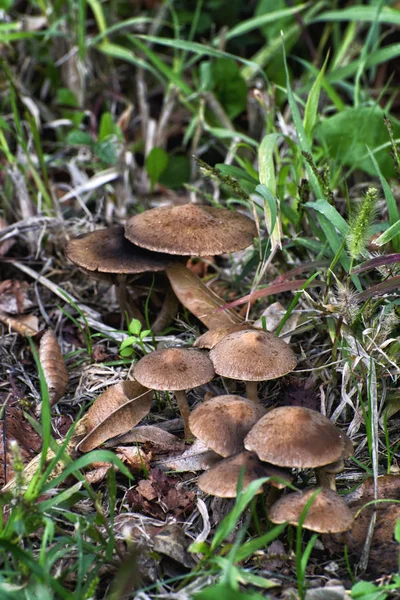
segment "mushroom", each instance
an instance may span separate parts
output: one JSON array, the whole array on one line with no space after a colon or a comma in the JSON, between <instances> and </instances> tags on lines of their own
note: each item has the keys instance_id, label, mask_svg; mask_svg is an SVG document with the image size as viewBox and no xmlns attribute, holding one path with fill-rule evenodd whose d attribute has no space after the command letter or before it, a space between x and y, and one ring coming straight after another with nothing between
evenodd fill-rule
<instances>
[{"instance_id":1,"label":"mushroom","mask_svg":"<svg viewBox=\"0 0 400 600\"><path fill-rule=\"evenodd\" d=\"M265 414L264 408L247 399L234 395L221 395L213 398L196 407L189 417L189 423L192 433L209 448L221 456L228 457L245 449L243 443L246 435L257 421Z\"/></svg>"},{"instance_id":2,"label":"mushroom","mask_svg":"<svg viewBox=\"0 0 400 600\"><path fill-rule=\"evenodd\" d=\"M273 409L258 421L245 438L244 446L247 450L256 452L261 460L282 467L303 469L324 467L341 459L349 450L349 438L326 417L316 411L301 407L291 407L287 406Z\"/></svg>"},{"instance_id":3,"label":"mushroom","mask_svg":"<svg viewBox=\"0 0 400 600\"><path fill-rule=\"evenodd\" d=\"M133 243L149 250L171 254L202 256L217 255L237 251L245 248L252 244L254 239L257 235L257 229L254 221L241 213L225 209L191 204L176 206L169 206L148 210L129 218L125 227L125 236Z\"/></svg>"},{"instance_id":4,"label":"mushroom","mask_svg":"<svg viewBox=\"0 0 400 600\"><path fill-rule=\"evenodd\" d=\"M169 390L174 392L178 406L184 422L185 439L190 437L189 417L190 411L186 395L184 390L198 386L208 382L215 376L213 366L207 355L201 351L181 348L168 348L149 353L138 361L134 368L134 377L143 386L152 389L165 391Z\"/></svg>"},{"instance_id":5,"label":"mushroom","mask_svg":"<svg viewBox=\"0 0 400 600\"><path fill-rule=\"evenodd\" d=\"M222 460L199 477L198 482L198 487L204 492L218 497L227 498L233 498L237 496L237 485L243 472L242 489L244 489L254 480L265 477L274 477L278 478L277 480L269 480L269 484L279 489L284 488L286 484L279 479L289 483L293 480L286 471L260 461L255 453L245 451ZM262 492L261 486L257 494Z\"/></svg>"},{"instance_id":6,"label":"mushroom","mask_svg":"<svg viewBox=\"0 0 400 600\"><path fill-rule=\"evenodd\" d=\"M96 277L100 274L102 279L106 278L117 286L120 306L122 311L127 310L129 315L139 317L138 310L128 302L126 291L126 280L128 275L150 272L164 271L169 266L176 262L175 258L165 254L150 252L131 243L124 237L124 230L122 226L117 225L102 229L96 230L88 234L76 238L69 241L66 248L66 254L70 261L86 272Z\"/></svg>"},{"instance_id":7,"label":"mushroom","mask_svg":"<svg viewBox=\"0 0 400 600\"><path fill-rule=\"evenodd\" d=\"M351 529L353 522L353 517L349 508L341 497L331 490L327 489L322 489L318 493L308 510L303 526L305 528L320 533L338 533ZM303 511L306 505L318 488L311 488L303 492L291 493L279 499L268 511L268 516L271 522L278 524L287 522L293 525L298 525Z\"/></svg>"},{"instance_id":8,"label":"mushroom","mask_svg":"<svg viewBox=\"0 0 400 600\"><path fill-rule=\"evenodd\" d=\"M214 346L210 352L210 357L214 365L215 372L222 376L246 381L246 397L258 402L257 382L278 378L292 371L297 363L296 356L288 345L270 332L245 330L232 333L226 336Z\"/></svg>"}]
</instances>

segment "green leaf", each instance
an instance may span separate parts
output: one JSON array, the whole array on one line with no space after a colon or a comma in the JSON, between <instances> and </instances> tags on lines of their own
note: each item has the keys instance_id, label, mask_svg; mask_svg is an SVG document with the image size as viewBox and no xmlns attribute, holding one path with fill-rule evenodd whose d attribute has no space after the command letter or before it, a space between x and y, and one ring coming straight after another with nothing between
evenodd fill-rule
<instances>
[{"instance_id":1,"label":"green leaf","mask_svg":"<svg viewBox=\"0 0 400 600\"><path fill-rule=\"evenodd\" d=\"M364 581L360 581L353 586L351 592L351 598L358 600L384 600L387 598L387 594L385 593L372 583Z\"/></svg>"},{"instance_id":2,"label":"green leaf","mask_svg":"<svg viewBox=\"0 0 400 600\"><path fill-rule=\"evenodd\" d=\"M72 130L67 136L67 144L74 145L83 145L92 146L94 145L94 141L91 135L86 132L78 130Z\"/></svg>"},{"instance_id":3,"label":"green leaf","mask_svg":"<svg viewBox=\"0 0 400 600\"><path fill-rule=\"evenodd\" d=\"M400 10L388 7L383 7L377 16L376 5L372 4L369 6L358 6L325 12L321 14L314 19L314 22L323 21L359 21L385 23L392 25L400 25Z\"/></svg>"},{"instance_id":4,"label":"green leaf","mask_svg":"<svg viewBox=\"0 0 400 600\"><path fill-rule=\"evenodd\" d=\"M343 236L346 236L348 231L348 225L341 215L338 212L334 206L330 205L327 201L323 200L318 200L315 202L308 202L303 205L306 207L310 207L322 214L326 217Z\"/></svg>"},{"instance_id":5,"label":"green leaf","mask_svg":"<svg viewBox=\"0 0 400 600\"><path fill-rule=\"evenodd\" d=\"M379 106L370 107L349 108L323 121L317 128L317 136L321 144L326 146L330 157L336 160L338 164L345 165L362 170L371 175L376 175L376 170L370 158L367 146L372 150L382 175L387 178L396 176L389 148L388 135L383 121L384 113ZM400 137L400 122L391 117L395 138Z\"/></svg>"},{"instance_id":6,"label":"green leaf","mask_svg":"<svg viewBox=\"0 0 400 600\"><path fill-rule=\"evenodd\" d=\"M222 598L225 600L265 600L265 597L258 593L248 592L243 592L238 590L232 589L232 587L225 583L219 583L193 595L193 600L215 600Z\"/></svg>"},{"instance_id":7,"label":"green leaf","mask_svg":"<svg viewBox=\"0 0 400 600\"><path fill-rule=\"evenodd\" d=\"M147 173L150 179L152 187L158 182L162 174L166 169L168 165L168 154L162 148L154 147L150 152L146 159L145 165Z\"/></svg>"},{"instance_id":8,"label":"green leaf","mask_svg":"<svg viewBox=\"0 0 400 600\"><path fill-rule=\"evenodd\" d=\"M309 3L305 3L301 6L297 6L281 10L269 11L264 14L258 14L256 16L246 20L233 28L225 34L224 39L229 40L259 28L269 23L274 23L289 16L299 13L311 4Z\"/></svg>"},{"instance_id":9,"label":"green leaf","mask_svg":"<svg viewBox=\"0 0 400 600\"><path fill-rule=\"evenodd\" d=\"M276 200L270 190L265 186L265 185L261 184L256 187L255 191L264 199L264 210L266 218L268 231L271 237L274 233L278 212ZM277 240L278 244L280 243L279 228L278 226L278 231Z\"/></svg>"},{"instance_id":10,"label":"green leaf","mask_svg":"<svg viewBox=\"0 0 400 600\"><path fill-rule=\"evenodd\" d=\"M307 137L310 143L312 142L313 132L315 126L317 122L318 108L321 87L324 76L327 63L330 54L328 53L324 63L309 93L305 109L304 118L304 129Z\"/></svg>"},{"instance_id":11,"label":"green leaf","mask_svg":"<svg viewBox=\"0 0 400 600\"><path fill-rule=\"evenodd\" d=\"M400 544L400 519L398 519L396 523L394 535L395 536L395 540Z\"/></svg>"},{"instance_id":12,"label":"green leaf","mask_svg":"<svg viewBox=\"0 0 400 600\"><path fill-rule=\"evenodd\" d=\"M120 349L121 350L122 350L131 345L137 343L137 339L139 339L135 336L129 336L121 342Z\"/></svg>"},{"instance_id":13,"label":"green leaf","mask_svg":"<svg viewBox=\"0 0 400 600\"><path fill-rule=\"evenodd\" d=\"M141 322L137 319L132 319L129 324L128 327L128 332L135 336L139 335L140 332L142 328Z\"/></svg>"},{"instance_id":14,"label":"green leaf","mask_svg":"<svg viewBox=\"0 0 400 600\"><path fill-rule=\"evenodd\" d=\"M190 160L188 156L182 155L169 155L168 164L168 169L165 170L160 177L159 183L170 189L177 189L181 187L190 180Z\"/></svg>"},{"instance_id":15,"label":"green leaf","mask_svg":"<svg viewBox=\"0 0 400 600\"><path fill-rule=\"evenodd\" d=\"M123 357L129 357L133 355L134 354L134 350L131 348L126 348L121 350L120 351L120 355Z\"/></svg>"},{"instance_id":16,"label":"green leaf","mask_svg":"<svg viewBox=\"0 0 400 600\"><path fill-rule=\"evenodd\" d=\"M371 160L376 170L380 180L384 193L388 211L389 221L390 225L394 225L400 218L400 214L397 205L396 200L389 185L387 181L383 176L381 172L378 164L374 156L368 148ZM400 236L394 236L392 239L393 246L396 251L400 251Z\"/></svg>"},{"instance_id":17,"label":"green leaf","mask_svg":"<svg viewBox=\"0 0 400 600\"><path fill-rule=\"evenodd\" d=\"M115 127L112 116L110 112L106 112L102 114L100 121L98 133L98 140L101 141L105 138L115 133Z\"/></svg>"},{"instance_id":18,"label":"green leaf","mask_svg":"<svg viewBox=\"0 0 400 600\"><path fill-rule=\"evenodd\" d=\"M374 240L374 244L378 246L381 246L389 242L394 239L394 238L400 234L400 220L398 220L384 232L376 239Z\"/></svg>"},{"instance_id":19,"label":"green leaf","mask_svg":"<svg viewBox=\"0 0 400 600\"><path fill-rule=\"evenodd\" d=\"M108 138L94 144L93 149L95 154L101 161L107 165L115 165L117 162L117 153L116 140L114 134L111 138L110 135Z\"/></svg>"},{"instance_id":20,"label":"green leaf","mask_svg":"<svg viewBox=\"0 0 400 600\"><path fill-rule=\"evenodd\" d=\"M200 72L203 82L203 88L214 92L219 101L224 108L229 118L233 119L245 110L247 105L247 85L240 72L240 69L236 61L231 58L220 58L213 61L203 62L200 66Z\"/></svg>"}]
</instances>

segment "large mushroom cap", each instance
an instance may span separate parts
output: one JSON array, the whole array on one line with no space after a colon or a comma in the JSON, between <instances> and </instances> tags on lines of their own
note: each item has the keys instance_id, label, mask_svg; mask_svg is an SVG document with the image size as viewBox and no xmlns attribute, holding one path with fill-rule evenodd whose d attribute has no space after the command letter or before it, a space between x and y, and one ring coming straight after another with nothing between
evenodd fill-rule
<instances>
[{"instance_id":1,"label":"large mushroom cap","mask_svg":"<svg viewBox=\"0 0 400 600\"><path fill-rule=\"evenodd\" d=\"M175 262L173 256L147 251L129 242L124 236L124 227L117 225L108 228L97 230L69 241L66 248L66 255L74 264L88 271L104 273L125 274L142 273L148 271L162 271Z\"/></svg>"},{"instance_id":2,"label":"large mushroom cap","mask_svg":"<svg viewBox=\"0 0 400 600\"><path fill-rule=\"evenodd\" d=\"M250 381L263 381L278 378L290 372L295 368L297 363L296 356L288 345L279 338L266 331L247 331L234 332L226 336L214 346L210 352L210 356L217 374L229 378Z\"/></svg>"},{"instance_id":3,"label":"large mushroom cap","mask_svg":"<svg viewBox=\"0 0 400 600\"><path fill-rule=\"evenodd\" d=\"M247 322L243 323L232 323L227 325L223 325L209 330L202 335L197 338L193 345L195 347L202 348L211 349L225 337L230 334L235 332L249 330L254 330L251 324Z\"/></svg>"},{"instance_id":4,"label":"large mushroom cap","mask_svg":"<svg viewBox=\"0 0 400 600\"><path fill-rule=\"evenodd\" d=\"M126 223L125 234L130 241L149 250L163 252L170 254L203 256L220 254L237 251L245 248L253 243L253 238L257 236L255 222L243 214L225 209L189 204L181 206L170 206L152 209L131 217Z\"/></svg>"},{"instance_id":5,"label":"large mushroom cap","mask_svg":"<svg viewBox=\"0 0 400 600\"><path fill-rule=\"evenodd\" d=\"M215 397L198 406L191 414L189 418L190 429L194 435L210 448L223 457L228 457L244 449L244 438L254 425L265 413L265 409L260 405L236 395L225 395Z\"/></svg>"},{"instance_id":6,"label":"large mushroom cap","mask_svg":"<svg viewBox=\"0 0 400 600\"><path fill-rule=\"evenodd\" d=\"M253 481L259 478L266 477L277 477L290 483L292 479L285 471L261 462L254 453L244 451L234 456L222 460L206 472L201 475L198 481L198 487L206 493L216 496L226 498L233 498L237 496L237 488L240 475L243 469L243 476L242 489L244 489ZM270 480L270 484L276 487L281 488L285 487L285 483ZM258 493L262 492L261 486Z\"/></svg>"},{"instance_id":7,"label":"large mushroom cap","mask_svg":"<svg viewBox=\"0 0 400 600\"><path fill-rule=\"evenodd\" d=\"M208 382L214 377L214 371L212 363L206 354L201 351L181 348L169 348L151 352L139 360L134 368L134 377L142 385L148 388L158 390L166 390L177 391L195 387Z\"/></svg>"},{"instance_id":8,"label":"large mushroom cap","mask_svg":"<svg viewBox=\"0 0 400 600\"><path fill-rule=\"evenodd\" d=\"M341 497L331 490L327 489L322 489L318 494L309 509L303 525L304 528L321 533L338 533L351 529L353 522L353 517L349 508ZM312 488L303 492L291 493L281 498L269 509L268 514L270 520L274 523L278 524L287 522L293 525L298 525L303 510L305 506L315 492L317 488Z\"/></svg>"},{"instance_id":9,"label":"large mushroom cap","mask_svg":"<svg viewBox=\"0 0 400 600\"><path fill-rule=\"evenodd\" d=\"M316 411L301 407L291 407L287 406L274 409L257 422L245 439L245 449L256 452L261 460L280 466L304 469L305 468L316 468L332 463L341 458L346 444L346 435L326 417Z\"/></svg>"}]
</instances>

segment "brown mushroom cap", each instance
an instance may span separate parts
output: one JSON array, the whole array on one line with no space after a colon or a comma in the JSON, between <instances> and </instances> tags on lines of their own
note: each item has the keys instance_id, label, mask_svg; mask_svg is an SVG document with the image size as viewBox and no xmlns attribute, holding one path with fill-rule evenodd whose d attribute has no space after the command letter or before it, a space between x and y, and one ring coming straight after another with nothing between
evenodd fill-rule
<instances>
[{"instance_id":1,"label":"brown mushroom cap","mask_svg":"<svg viewBox=\"0 0 400 600\"><path fill-rule=\"evenodd\" d=\"M296 356L288 345L270 332L246 330L228 334L210 350L210 356L217 374L226 377L248 381L263 381L278 378L290 372L295 368L297 363Z\"/></svg>"},{"instance_id":2,"label":"brown mushroom cap","mask_svg":"<svg viewBox=\"0 0 400 600\"><path fill-rule=\"evenodd\" d=\"M124 230L122 226L117 225L108 228L97 230L69 241L66 248L66 255L74 264L88 271L104 273L125 274L142 273L148 271L162 271L175 262L172 256L159 253L150 252L132 244L124 236Z\"/></svg>"},{"instance_id":3,"label":"brown mushroom cap","mask_svg":"<svg viewBox=\"0 0 400 600\"><path fill-rule=\"evenodd\" d=\"M168 348L149 353L138 361L134 368L134 376L137 381L146 387L151 389L176 391L196 387L210 381L214 376L214 370L211 362L207 355L201 351L182 348Z\"/></svg>"},{"instance_id":4,"label":"brown mushroom cap","mask_svg":"<svg viewBox=\"0 0 400 600\"><path fill-rule=\"evenodd\" d=\"M245 449L256 452L261 460L278 466L296 468L316 468L332 463L341 458L345 445L347 436L326 417L318 412L310 409L294 406L287 406L274 409L257 422L245 439Z\"/></svg>"},{"instance_id":5,"label":"brown mushroom cap","mask_svg":"<svg viewBox=\"0 0 400 600\"><path fill-rule=\"evenodd\" d=\"M331 490L327 489L323 489L316 497L309 509L303 525L304 528L321 533L338 533L351 529L353 522L353 517L349 508L341 497ZM270 520L274 523L278 524L287 522L293 525L298 525L303 510L305 506L315 492L317 488L312 488L303 492L291 493L281 498L269 509L268 514Z\"/></svg>"},{"instance_id":6,"label":"brown mushroom cap","mask_svg":"<svg viewBox=\"0 0 400 600\"><path fill-rule=\"evenodd\" d=\"M253 243L253 238L257 236L256 224L250 218L238 212L225 209L189 204L181 206L170 206L152 209L136 215L128 219L125 228L125 235L133 243L150 250L172 254L201 256L214 255L237 251L245 248Z\"/></svg>"},{"instance_id":7,"label":"brown mushroom cap","mask_svg":"<svg viewBox=\"0 0 400 600\"><path fill-rule=\"evenodd\" d=\"M189 417L189 423L192 433L212 450L224 457L228 457L239 452L244 449L244 438L254 425L265 413L265 409L252 401L235 395L221 395L213 398L196 407Z\"/></svg>"},{"instance_id":8,"label":"brown mushroom cap","mask_svg":"<svg viewBox=\"0 0 400 600\"><path fill-rule=\"evenodd\" d=\"M278 477L285 480L290 483L292 479L285 471L261 462L254 453L244 451L228 458L222 460L210 469L201 475L198 481L198 487L206 493L223 498L233 498L237 496L237 487L239 478L243 469L243 478L242 489L244 489L253 481L262 477ZM286 486L284 483L271 481L270 484L280 489ZM260 486L258 493L263 492Z\"/></svg>"},{"instance_id":9,"label":"brown mushroom cap","mask_svg":"<svg viewBox=\"0 0 400 600\"><path fill-rule=\"evenodd\" d=\"M206 332L202 335L197 338L193 345L195 347L202 348L211 349L225 337L230 334L235 332L249 330L254 330L251 324L247 322L242 323L234 323L213 328Z\"/></svg>"}]
</instances>

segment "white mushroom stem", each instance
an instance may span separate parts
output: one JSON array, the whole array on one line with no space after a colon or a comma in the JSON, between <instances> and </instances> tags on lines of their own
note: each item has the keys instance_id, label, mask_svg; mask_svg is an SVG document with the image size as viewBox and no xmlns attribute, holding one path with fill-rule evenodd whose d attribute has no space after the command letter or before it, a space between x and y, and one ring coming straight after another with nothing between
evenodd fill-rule
<instances>
[{"instance_id":1,"label":"white mushroom stem","mask_svg":"<svg viewBox=\"0 0 400 600\"><path fill-rule=\"evenodd\" d=\"M192 437L192 434L189 426L189 422L190 410L185 391L181 390L179 391L174 391L178 407L182 416L184 424L184 434L186 440Z\"/></svg>"},{"instance_id":2,"label":"white mushroom stem","mask_svg":"<svg viewBox=\"0 0 400 600\"><path fill-rule=\"evenodd\" d=\"M247 398L254 401L255 402L259 403L258 392L258 382L256 381L246 381L246 392Z\"/></svg>"}]
</instances>

